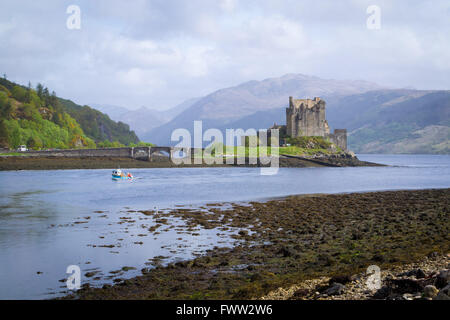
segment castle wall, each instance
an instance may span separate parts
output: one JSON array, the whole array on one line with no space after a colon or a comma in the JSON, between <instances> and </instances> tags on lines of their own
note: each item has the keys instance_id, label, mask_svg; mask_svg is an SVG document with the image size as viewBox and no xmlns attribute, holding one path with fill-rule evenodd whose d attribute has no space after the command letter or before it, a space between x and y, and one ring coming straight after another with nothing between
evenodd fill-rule
<instances>
[{"instance_id":1,"label":"castle wall","mask_svg":"<svg viewBox=\"0 0 450 320\"><path fill-rule=\"evenodd\" d=\"M333 134L329 134L327 135L331 142L332 142L337 146L343 150L347 150L347 130L345 129L335 129Z\"/></svg>"}]
</instances>

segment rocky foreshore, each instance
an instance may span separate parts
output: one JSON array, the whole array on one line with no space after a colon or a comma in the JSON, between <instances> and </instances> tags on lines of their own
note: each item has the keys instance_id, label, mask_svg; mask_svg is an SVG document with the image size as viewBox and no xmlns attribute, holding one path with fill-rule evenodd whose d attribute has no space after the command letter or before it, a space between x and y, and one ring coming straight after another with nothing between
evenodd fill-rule
<instances>
[{"instance_id":1,"label":"rocky foreshore","mask_svg":"<svg viewBox=\"0 0 450 320\"><path fill-rule=\"evenodd\" d=\"M349 151L345 152L330 154L318 153L314 155L302 156L284 155L286 154L281 155L281 162L290 160L294 159L303 161L315 164L319 166L344 167L374 166L383 166L383 165L375 163L364 161L359 160L353 152Z\"/></svg>"},{"instance_id":2,"label":"rocky foreshore","mask_svg":"<svg viewBox=\"0 0 450 320\"><path fill-rule=\"evenodd\" d=\"M142 275L129 279L115 278L114 284L95 288L86 283L75 294L64 297L70 299L257 299L263 297L273 299L412 299L436 295L443 299L448 292L448 253L450 249L449 231L450 227L450 189L431 189L323 195L301 195L262 202L211 204L195 209L182 208L165 211L146 210L129 212L129 219L134 221L141 215L155 222L153 226L141 232L154 236L170 229L196 237L198 228L214 229L218 236L227 232L236 241L232 247L215 247L192 260L169 262L159 259L153 259L152 265L141 270ZM382 282L378 290L367 291L365 270L372 265L380 267ZM184 221L184 228L174 221Z\"/></svg>"},{"instance_id":3,"label":"rocky foreshore","mask_svg":"<svg viewBox=\"0 0 450 320\"><path fill-rule=\"evenodd\" d=\"M363 272L357 274L318 278L303 281L288 288L279 288L262 297L261 300L450 300L450 253L442 255L435 252L417 262L398 266L394 266L380 272L380 286L376 288L372 287L373 273Z\"/></svg>"}]
</instances>

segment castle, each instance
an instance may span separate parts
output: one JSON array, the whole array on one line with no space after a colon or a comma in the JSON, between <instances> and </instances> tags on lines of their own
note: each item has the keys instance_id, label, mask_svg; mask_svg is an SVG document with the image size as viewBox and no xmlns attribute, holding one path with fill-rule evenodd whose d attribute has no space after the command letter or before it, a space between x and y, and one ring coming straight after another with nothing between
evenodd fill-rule
<instances>
[{"instance_id":1,"label":"castle","mask_svg":"<svg viewBox=\"0 0 450 320\"><path fill-rule=\"evenodd\" d=\"M293 97L289 97L289 106L286 110L286 134L291 137L310 136L320 136L329 138L331 142L332 142L343 150L347 150L347 129L335 129L333 134L331 133L325 115L325 101L320 98L316 97L313 99L293 99Z\"/></svg>"},{"instance_id":2,"label":"castle","mask_svg":"<svg viewBox=\"0 0 450 320\"><path fill-rule=\"evenodd\" d=\"M280 134L280 144L283 145L286 137L316 136L326 137L333 143L341 149L345 151L347 150L347 129L335 129L334 133L330 133L329 126L325 116L325 101L318 97L311 99L293 99L293 97L289 97L289 106L286 110L286 125L277 125L276 123L268 129L278 129ZM246 145L246 139L253 136L242 135L241 138L241 145ZM269 130L267 134L270 138L270 130ZM255 137L259 137L259 133Z\"/></svg>"}]
</instances>

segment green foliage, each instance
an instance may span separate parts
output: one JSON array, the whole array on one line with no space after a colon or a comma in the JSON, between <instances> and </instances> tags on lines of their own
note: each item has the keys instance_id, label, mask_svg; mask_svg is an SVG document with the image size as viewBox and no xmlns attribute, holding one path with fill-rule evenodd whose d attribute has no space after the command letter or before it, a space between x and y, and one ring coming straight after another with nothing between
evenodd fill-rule
<instances>
[{"instance_id":1,"label":"green foliage","mask_svg":"<svg viewBox=\"0 0 450 320\"><path fill-rule=\"evenodd\" d=\"M0 117L4 119L10 119L13 111L13 107L11 102L6 92L0 92Z\"/></svg>"},{"instance_id":2,"label":"green foliage","mask_svg":"<svg viewBox=\"0 0 450 320\"><path fill-rule=\"evenodd\" d=\"M26 102L28 101L27 97L28 99L27 89L24 88L16 85L17 86L14 86L11 92L12 93L12 97L21 102Z\"/></svg>"},{"instance_id":3,"label":"green foliage","mask_svg":"<svg viewBox=\"0 0 450 320\"><path fill-rule=\"evenodd\" d=\"M26 144L30 136L34 134L41 139L43 148L78 148L82 147L95 148L97 142L103 144L106 139L108 146L140 145L139 140L135 133L131 131L128 125L121 122L115 122L106 115L87 106L79 106L71 101L58 98L54 92L50 93L49 89L38 83L35 90L31 88L31 83L26 87L18 85L4 78L0 78L0 118L6 120L3 135L0 131L0 145L7 147L15 147L19 144ZM31 124L20 120L27 120L35 123ZM52 129L55 133L49 133ZM11 120L17 120L17 123Z\"/></svg>"},{"instance_id":4,"label":"green foliage","mask_svg":"<svg viewBox=\"0 0 450 320\"><path fill-rule=\"evenodd\" d=\"M100 148L114 148L125 147L125 145L120 143L121 142L116 141L110 142L109 140L105 140L102 142L97 143L97 146Z\"/></svg>"},{"instance_id":5,"label":"green foliage","mask_svg":"<svg viewBox=\"0 0 450 320\"><path fill-rule=\"evenodd\" d=\"M389 143L397 141L401 139L407 138L411 136L413 131L418 130L419 126L413 123L409 123L391 122L392 123L385 124L381 126L367 127L359 130L353 134L348 136L348 142L350 146L351 144L353 150L357 152L366 145L373 142L377 142L385 145Z\"/></svg>"},{"instance_id":6,"label":"green foliage","mask_svg":"<svg viewBox=\"0 0 450 320\"><path fill-rule=\"evenodd\" d=\"M93 109L88 106L80 106L69 100L58 98L58 100L62 106L65 112L69 113L80 125L83 130L86 134L97 142L101 142L105 140L111 141L117 141L124 145L128 145L132 143L137 144L139 140L134 131L131 131L128 125L119 121L120 122L115 122L106 115L97 110Z\"/></svg>"},{"instance_id":7,"label":"green foliage","mask_svg":"<svg viewBox=\"0 0 450 320\"><path fill-rule=\"evenodd\" d=\"M41 149L43 146L42 140L37 136L31 136L28 140L26 146L27 144L28 148L34 149L37 150Z\"/></svg>"},{"instance_id":8,"label":"green foliage","mask_svg":"<svg viewBox=\"0 0 450 320\"><path fill-rule=\"evenodd\" d=\"M318 148L303 148L296 146L290 146L288 147L280 147L279 150L279 154L296 155L309 155L326 154L330 154L333 152L328 149ZM343 151L339 148L337 148L336 152L338 153Z\"/></svg>"},{"instance_id":9,"label":"green foliage","mask_svg":"<svg viewBox=\"0 0 450 320\"><path fill-rule=\"evenodd\" d=\"M149 146L153 144L141 143L135 133L125 123L112 121L108 116L87 106L79 106L71 101L58 98L55 93L50 91L39 82L35 91L29 82L28 87L18 85L4 78L0 78L0 137L0 146L14 148L23 144L35 149L42 148L96 148L96 141L102 147L122 147L126 145Z\"/></svg>"},{"instance_id":10,"label":"green foliage","mask_svg":"<svg viewBox=\"0 0 450 320\"><path fill-rule=\"evenodd\" d=\"M221 152L217 154L224 154L225 150L225 147L223 143L215 142L210 145L206 147L204 151L210 154L212 155L210 156L215 156L217 151L221 151Z\"/></svg>"},{"instance_id":11,"label":"green foliage","mask_svg":"<svg viewBox=\"0 0 450 320\"><path fill-rule=\"evenodd\" d=\"M292 138L290 137L286 139L287 143L301 148L312 149L326 149L330 147L332 143L327 139L325 137L317 136L301 136L303 137L298 137Z\"/></svg>"},{"instance_id":12,"label":"green foliage","mask_svg":"<svg viewBox=\"0 0 450 320\"><path fill-rule=\"evenodd\" d=\"M132 143L128 144L129 147L151 147L155 146L154 144L141 141L137 143L138 144Z\"/></svg>"},{"instance_id":13,"label":"green foliage","mask_svg":"<svg viewBox=\"0 0 450 320\"><path fill-rule=\"evenodd\" d=\"M0 146L5 147L16 148L20 145L26 145L30 148L34 149L49 148L80 148L84 147L95 148L95 143L91 138L87 137L80 126L74 118L64 111L54 94L50 95L48 89L38 84L38 91L32 90L30 83L28 88L16 85L4 79L0 79L0 114L1 118L0 127Z\"/></svg>"}]
</instances>

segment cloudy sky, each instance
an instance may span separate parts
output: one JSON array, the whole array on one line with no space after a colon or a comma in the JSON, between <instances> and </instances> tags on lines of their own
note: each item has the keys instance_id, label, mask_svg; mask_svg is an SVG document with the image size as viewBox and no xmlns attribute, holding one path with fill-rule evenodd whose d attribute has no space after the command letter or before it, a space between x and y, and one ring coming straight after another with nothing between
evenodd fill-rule
<instances>
[{"instance_id":1,"label":"cloudy sky","mask_svg":"<svg viewBox=\"0 0 450 320\"><path fill-rule=\"evenodd\" d=\"M205 95L215 90L250 80L260 80L289 73L300 73L335 79L362 79L393 87L414 87L420 89L450 89L450 0L439 1L319 0L183 0L83 1L1 0L0 5L0 73L22 84L42 82L59 95L81 104L99 103L123 106L133 109L143 106L165 110L189 98ZM81 29L68 29L66 25L70 15L66 12L69 5L78 5L81 11ZM380 9L380 29L369 29L367 7L376 4Z\"/></svg>"}]
</instances>

